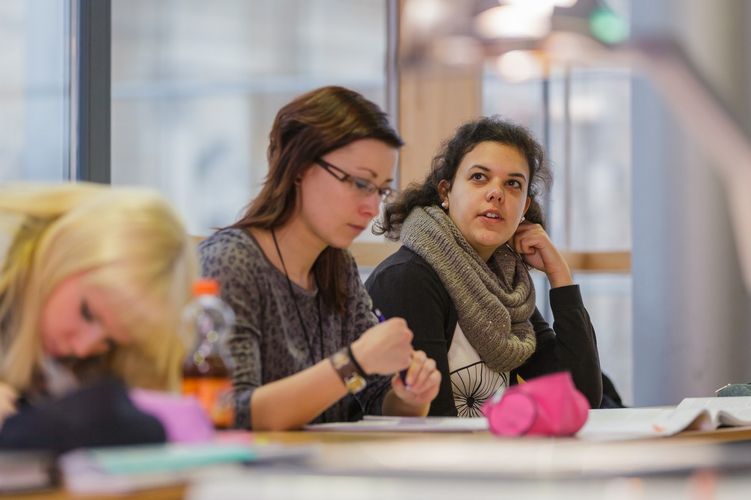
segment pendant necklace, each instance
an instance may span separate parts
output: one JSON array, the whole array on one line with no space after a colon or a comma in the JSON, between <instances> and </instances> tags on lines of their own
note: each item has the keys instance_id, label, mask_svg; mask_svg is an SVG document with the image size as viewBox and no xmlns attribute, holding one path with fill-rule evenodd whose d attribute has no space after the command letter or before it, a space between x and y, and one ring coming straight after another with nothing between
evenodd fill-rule
<instances>
[{"instance_id":1,"label":"pendant necklace","mask_svg":"<svg viewBox=\"0 0 751 500\"><path fill-rule=\"evenodd\" d=\"M293 301L294 307L309 350L309 361L311 366L316 363L313 353L313 342L312 335L309 335L302 317L288 272L283 258L278 243L274 230L272 228L271 233L274 245L286 278L290 295ZM323 358L324 354L322 316L320 300L320 290L316 279L316 286L318 290L316 296L316 300L318 312L318 326L320 354Z\"/></svg>"}]
</instances>

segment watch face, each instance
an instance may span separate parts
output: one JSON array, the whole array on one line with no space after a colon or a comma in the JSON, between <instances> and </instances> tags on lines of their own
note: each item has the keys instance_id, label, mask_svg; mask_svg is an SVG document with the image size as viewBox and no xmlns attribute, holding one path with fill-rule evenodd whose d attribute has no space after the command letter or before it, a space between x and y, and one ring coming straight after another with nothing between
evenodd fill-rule
<instances>
[{"instance_id":1,"label":"watch face","mask_svg":"<svg viewBox=\"0 0 751 500\"><path fill-rule=\"evenodd\" d=\"M349 378L347 379L346 384L348 391L353 394L358 392L365 388L366 384L365 379L358 374L354 374Z\"/></svg>"},{"instance_id":2,"label":"watch face","mask_svg":"<svg viewBox=\"0 0 751 500\"><path fill-rule=\"evenodd\" d=\"M353 394L358 392L364 388L367 384L366 380L361 376L360 376L351 360L345 351L339 351L331 356L330 359L333 365L349 392Z\"/></svg>"},{"instance_id":3,"label":"watch face","mask_svg":"<svg viewBox=\"0 0 751 500\"><path fill-rule=\"evenodd\" d=\"M331 356L336 369L338 370L347 365L349 361L348 357L342 352L338 352Z\"/></svg>"}]
</instances>

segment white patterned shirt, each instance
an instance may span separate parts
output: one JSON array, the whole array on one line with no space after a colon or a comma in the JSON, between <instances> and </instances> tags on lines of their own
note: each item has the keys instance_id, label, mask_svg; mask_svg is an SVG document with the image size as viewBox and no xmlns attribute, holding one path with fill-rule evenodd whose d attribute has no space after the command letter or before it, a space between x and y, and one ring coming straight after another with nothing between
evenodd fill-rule
<instances>
[{"instance_id":1,"label":"white patterned shirt","mask_svg":"<svg viewBox=\"0 0 751 500\"><path fill-rule=\"evenodd\" d=\"M455 404L459 417L478 417L482 416L481 410L482 404L500 388L508 386L509 372L499 373L491 370L482 360L463 333L458 323L457 323L448 353L448 360L451 382Z\"/></svg>"}]
</instances>

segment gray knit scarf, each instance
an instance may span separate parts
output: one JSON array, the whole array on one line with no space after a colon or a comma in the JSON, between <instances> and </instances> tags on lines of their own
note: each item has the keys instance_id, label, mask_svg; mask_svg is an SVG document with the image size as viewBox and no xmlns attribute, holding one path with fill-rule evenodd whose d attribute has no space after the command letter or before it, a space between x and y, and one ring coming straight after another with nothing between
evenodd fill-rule
<instances>
[{"instance_id":1,"label":"gray knit scarf","mask_svg":"<svg viewBox=\"0 0 751 500\"><path fill-rule=\"evenodd\" d=\"M446 213L436 206L414 208L404 222L401 231L402 243L427 261L436 272L453 301L458 313L458 322L467 339L487 366L497 372L507 372L523 364L535 351L536 339L530 320L535 308L535 295L529 272L520 257L505 244L496 250L489 262L489 267L469 244Z\"/></svg>"}]
</instances>

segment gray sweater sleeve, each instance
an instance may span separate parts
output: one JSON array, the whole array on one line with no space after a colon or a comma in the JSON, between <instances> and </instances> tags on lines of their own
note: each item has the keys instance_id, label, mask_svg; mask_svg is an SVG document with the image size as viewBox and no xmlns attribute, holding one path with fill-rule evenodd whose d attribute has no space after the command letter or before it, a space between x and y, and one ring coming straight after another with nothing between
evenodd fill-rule
<instances>
[{"instance_id":1,"label":"gray sweater sleeve","mask_svg":"<svg viewBox=\"0 0 751 500\"><path fill-rule=\"evenodd\" d=\"M199 246L199 251L203 275L219 280L222 298L233 308L236 315L236 326L229 340L229 345L234 365L232 370L235 406L235 425L244 428L252 428L250 404L255 389L263 385L295 374L350 344L377 322L373 313L370 299L362 284L354 259L347 253L348 264L344 273L348 286L348 300L343 314L321 303L319 293L307 291L293 285L293 296L290 295L290 285L286 277L270 264L255 241L244 231L230 229L217 232ZM380 414L383 397L388 387L389 377L371 376L364 390L355 397L348 395L338 401L313 420L313 423L355 420L367 413Z\"/></svg>"},{"instance_id":2,"label":"gray sweater sleeve","mask_svg":"<svg viewBox=\"0 0 751 500\"><path fill-rule=\"evenodd\" d=\"M235 408L235 426L242 428L251 428L250 401L254 390L262 384L261 334L259 327L262 323L258 315L264 310L263 299L250 268L237 261L238 255L242 255L243 246L234 241L234 234L225 234L218 238L205 241L199 248L201 267L204 276L216 279L220 283L222 299L230 305L236 316L236 324L228 343L234 366L232 371Z\"/></svg>"}]
</instances>

